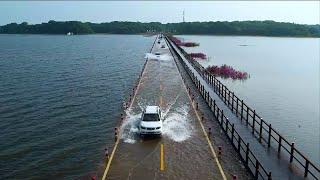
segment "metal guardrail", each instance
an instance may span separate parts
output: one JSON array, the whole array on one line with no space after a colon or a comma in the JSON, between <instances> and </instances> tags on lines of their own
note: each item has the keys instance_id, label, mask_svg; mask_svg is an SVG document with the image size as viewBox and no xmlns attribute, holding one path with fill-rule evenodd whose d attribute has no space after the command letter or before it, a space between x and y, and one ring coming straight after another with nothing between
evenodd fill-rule
<instances>
[{"instance_id":1,"label":"metal guardrail","mask_svg":"<svg viewBox=\"0 0 320 180\"><path fill-rule=\"evenodd\" d=\"M246 104L231 91L213 75L209 73L206 69L197 62L190 59L189 55L180 47L176 46L184 54L186 58L189 62L213 88L214 91L240 120L246 122L246 124L252 128L252 134L256 135L260 143L264 142L268 145L268 149L272 145L276 147L279 154L283 148L289 155L289 163L297 162L304 170L304 177L307 177L309 173L313 178L318 179L320 178L320 169L313 163L300 151L295 148L295 144L291 143L269 124L263 120L263 118L258 115L255 110L251 108Z\"/></svg>"},{"instance_id":2,"label":"metal guardrail","mask_svg":"<svg viewBox=\"0 0 320 180\"><path fill-rule=\"evenodd\" d=\"M250 149L250 144L245 142L243 139L235 129L234 126L224 114L222 110L218 107L214 100L211 97L204 87L193 73L179 56L180 63L181 62L191 79L192 80L202 96L222 128L231 142L233 146L239 154L242 160L253 175L254 175L255 179L259 179L259 178L271 180L272 178L272 173L267 171L260 162ZM187 87L189 93L191 93L189 87ZM173 50L176 50L169 43ZM178 65L177 66L179 71L181 71ZM175 61L177 64L176 60Z\"/></svg>"}]
</instances>

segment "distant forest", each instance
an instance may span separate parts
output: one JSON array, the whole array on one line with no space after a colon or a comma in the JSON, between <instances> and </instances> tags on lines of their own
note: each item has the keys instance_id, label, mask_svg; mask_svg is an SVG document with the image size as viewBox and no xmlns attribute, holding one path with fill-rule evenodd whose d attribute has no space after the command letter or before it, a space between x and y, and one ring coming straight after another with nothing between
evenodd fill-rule
<instances>
[{"instance_id":1,"label":"distant forest","mask_svg":"<svg viewBox=\"0 0 320 180\"><path fill-rule=\"evenodd\" d=\"M51 20L47 23L35 24L29 24L25 22L19 24L15 23L11 23L0 27L0 33L5 34L66 34L69 32L76 34L90 34L99 33L122 34L140 34L148 32L146 31L165 32L169 32L175 34L213 35L242 35L265 36L312 37L320 37L320 25L307 25L269 21L244 21L222 22L219 21L215 22L192 22L170 23L164 24L157 22L144 23L138 22L122 22L118 21L103 23L96 23L73 21L60 22Z\"/></svg>"}]
</instances>

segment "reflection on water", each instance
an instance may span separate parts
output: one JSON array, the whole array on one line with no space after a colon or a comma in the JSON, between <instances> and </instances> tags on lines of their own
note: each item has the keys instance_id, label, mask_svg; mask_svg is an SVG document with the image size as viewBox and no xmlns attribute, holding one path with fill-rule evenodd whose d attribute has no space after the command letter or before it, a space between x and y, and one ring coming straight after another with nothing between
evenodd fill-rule
<instances>
[{"instance_id":1,"label":"reflection on water","mask_svg":"<svg viewBox=\"0 0 320 180\"><path fill-rule=\"evenodd\" d=\"M250 73L250 79L243 81L235 81L222 79L223 83L257 111L266 121L270 123L286 137L291 141L296 142L297 148L301 150L316 163L320 163L320 148L319 144L320 140L319 89L319 60L320 38L283 38L232 36L178 36L200 43L200 47L190 48L184 48L189 52L204 52L210 59L206 61L199 61L205 66L213 64L218 65L226 64L232 66L237 69Z\"/></svg>"}]
</instances>

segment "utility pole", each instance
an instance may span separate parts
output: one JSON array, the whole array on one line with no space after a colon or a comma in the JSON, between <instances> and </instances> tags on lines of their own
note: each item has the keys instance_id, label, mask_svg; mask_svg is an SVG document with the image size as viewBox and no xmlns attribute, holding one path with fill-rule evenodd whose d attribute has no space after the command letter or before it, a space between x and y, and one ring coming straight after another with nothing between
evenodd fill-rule
<instances>
[{"instance_id":1,"label":"utility pole","mask_svg":"<svg viewBox=\"0 0 320 180\"><path fill-rule=\"evenodd\" d=\"M183 10L183 22L185 22L185 10Z\"/></svg>"}]
</instances>

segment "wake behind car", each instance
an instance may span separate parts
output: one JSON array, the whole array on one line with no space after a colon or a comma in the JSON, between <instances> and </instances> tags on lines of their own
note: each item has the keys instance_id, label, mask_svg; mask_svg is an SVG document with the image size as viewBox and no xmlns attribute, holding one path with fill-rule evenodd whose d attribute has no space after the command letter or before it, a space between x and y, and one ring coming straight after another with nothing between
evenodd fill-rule
<instances>
[{"instance_id":1,"label":"wake behind car","mask_svg":"<svg viewBox=\"0 0 320 180\"><path fill-rule=\"evenodd\" d=\"M160 108L157 106L147 106L143 112L142 115L141 120L139 124L140 135L161 135L162 133L162 127L161 112Z\"/></svg>"}]
</instances>

